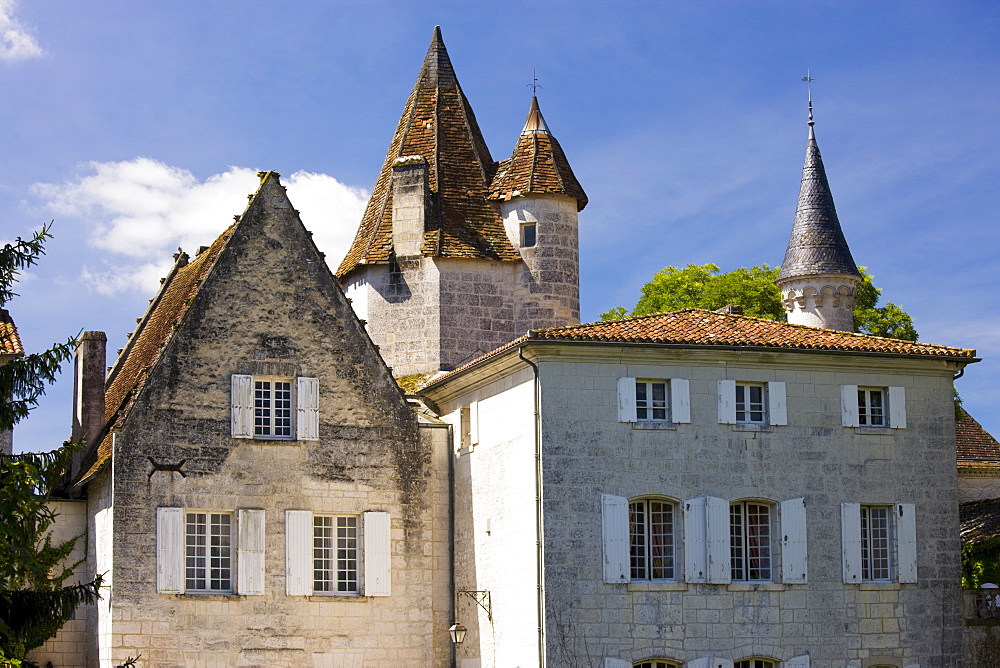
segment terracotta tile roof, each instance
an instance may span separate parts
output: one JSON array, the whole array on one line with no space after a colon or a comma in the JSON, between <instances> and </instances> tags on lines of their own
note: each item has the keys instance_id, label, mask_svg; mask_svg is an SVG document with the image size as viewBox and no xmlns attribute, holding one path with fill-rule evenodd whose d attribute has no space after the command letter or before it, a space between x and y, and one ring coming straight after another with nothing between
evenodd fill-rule
<instances>
[{"instance_id":1,"label":"terracotta tile roof","mask_svg":"<svg viewBox=\"0 0 1000 668\"><path fill-rule=\"evenodd\" d=\"M6 309L0 309L0 355L24 355L24 350L14 322L9 313Z\"/></svg>"},{"instance_id":2,"label":"terracotta tile roof","mask_svg":"<svg viewBox=\"0 0 1000 668\"><path fill-rule=\"evenodd\" d=\"M810 327L751 317L692 308L644 316L531 331L491 352L427 383L428 388L482 361L526 342L543 340L568 341L664 344L672 345L736 347L800 350L835 351L890 355L955 358L976 362L975 350L920 343Z\"/></svg>"},{"instance_id":3,"label":"terracotta tile roof","mask_svg":"<svg viewBox=\"0 0 1000 668\"><path fill-rule=\"evenodd\" d=\"M1000 443L963 409L959 408L961 418L956 421L956 444L957 456L959 460L983 460L1000 462Z\"/></svg>"},{"instance_id":4,"label":"terracotta tile roof","mask_svg":"<svg viewBox=\"0 0 1000 668\"><path fill-rule=\"evenodd\" d=\"M343 277L361 264L388 263L392 249L392 166L394 161L405 156L424 156L428 166L428 178L432 207L421 251L426 256L481 258L515 261L521 257L511 245L498 214L486 197L496 167L483 138L472 110L459 84L441 37L439 28L435 28L434 36L414 88L409 97L354 241L337 271L337 277Z\"/></svg>"},{"instance_id":5,"label":"terracotta tile roof","mask_svg":"<svg viewBox=\"0 0 1000 668\"><path fill-rule=\"evenodd\" d=\"M533 97L527 121L515 147L512 157L500 162L490 190L490 199L507 200L514 196L532 193L547 193L568 195L577 201L578 210L582 210L588 203L587 197L575 176L558 142L548 129L538 107L537 98Z\"/></svg>"},{"instance_id":6,"label":"terracotta tile roof","mask_svg":"<svg viewBox=\"0 0 1000 668\"><path fill-rule=\"evenodd\" d=\"M961 525L960 534L963 543L977 544L992 539L1000 537L1000 499L985 499L976 501L964 502L960 504L960 521Z\"/></svg>"},{"instance_id":7,"label":"terracotta tile roof","mask_svg":"<svg viewBox=\"0 0 1000 668\"><path fill-rule=\"evenodd\" d=\"M164 282L108 376L105 397L105 415L108 432L97 448L82 465L80 480L85 480L98 471L111 458L113 445L111 429L124 418L131 403L143 387L149 370L155 364L198 291L200 286L229 240L235 227L235 222L206 250L189 262L186 254L179 252L175 255L176 263Z\"/></svg>"}]
</instances>

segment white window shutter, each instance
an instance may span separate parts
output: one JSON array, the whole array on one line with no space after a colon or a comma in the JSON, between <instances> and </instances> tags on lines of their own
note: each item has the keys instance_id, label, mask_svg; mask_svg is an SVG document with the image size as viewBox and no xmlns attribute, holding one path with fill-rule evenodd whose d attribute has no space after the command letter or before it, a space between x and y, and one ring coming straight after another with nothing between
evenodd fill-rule
<instances>
[{"instance_id":1,"label":"white window shutter","mask_svg":"<svg viewBox=\"0 0 1000 668\"><path fill-rule=\"evenodd\" d=\"M915 522L915 504L900 504L895 505L896 515L896 533L900 583L917 583L917 576L916 531Z\"/></svg>"},{"instance_id":2,"label":"white window shutter","mask_svg":"<svg viewBox=\"0 0 1000 668\"><path fill-rule=\"evenodd\" d=\"M308 596L313 594L313 512L304 510L287 510L285 514L286 550L286 594L290 596Z\"/></svg>"},{"instance_id":3,"label":"white window shutter","mask_svg":"<svg viewBox=\"0 0 1000 668\"><path fill-rule=\"evenodd\" d=\"M157 592L162 593L183 593L185 586L185 545L184 512L182 508L168 508L162 507L157 509Z\"/></svg>"},{"instance_id":4,"label":"white window shutter","mask_svg":"<svg viewBox=\"0 0 1000 668\"><path fill-rule=\"evenodd\" d=\"M319 440L319 386L318 379L313 377L298 377L296 381L297 405L296 428L296 436L297 440L315 441Z\"/></svg>"},{"instance_id":5,"label":"white window shutter","mask_svg":"<svg viewBox=\"0 0 1000 668\"><path fill-rule=\"evenodd\" d=\"M254 399L253 382L253 376L249 375L233 374L231 378L231 435L235 438L253 438L253 418Z\"/></svg>"},{"instance_id":6,"label":"white window shutter","mask_svg":"<svg viewBox=\"0 0 1000 668\"><path fill-rule=\"evenodd\" d=\"M472 401L469 406L470 426L470 445L476 446L480 441L479 401Z\"/></svg>"},{"instance_id":7,"label":"white window shutter","mask_svg":"<svg viewBox=\"0 0 1000 668\"><path fill-rule=\"evenodd\" d=\"M906 428L906 412L905 387L888 387L889 413L889 426L892 428Z\"/></svg>"},{"instance_id":8,"label":"white window shutter","mask_svg":"<svg viewBox=\"0 0 1000 668\"><path fill-rule=\"evenodd\" d=\"M809 655L801 655L790 659L782 664L783 668L810 668L810 659Z\"/></svg>"},{"instance_id":9,"label":"white window shutter","mask_svg":"<svg viewBox=\"0 0 1000 668\"><path fill-rule=\"evenodd\" d=\"M698 497L684 502L684 512L683 516L684 532L685 580L689 583L703 583L708 582L708 560L706 526L706 497Z\"/></svg>"},{"instance_id":10,"label":"white window shutter","mask_svg":"<svg viewBox=\"0 0 1000 668\"><path fill-rule=\"evenodd\" d=\"M736 424L736 385L735 380L727 380L723 379L718 381L718 422L722 424Z\"/></svg>"},{"instance_id":11,"label":"white window shutter","mask_svg":"<svg viewBox=\"0 0 1000 668\"><path fill-rule=\"evenodd\" d=\"M622 377L618 379L618 422L636 422L636 379L629 377Z\"/></svg>"},{"instance_id":12,"label":"white window shutter","mask_svg":"<svg viewBox=\"0 0 1000 668\"><path fill-rule=\"evenodd\" d=\"M621 659L613 658L604 658L604 668L632 668L632 663Z\"/></svg>"},{"instance_id":13,"label":"white window shutter","mask_svg":"<svg viewBox=\"0 0 1000 668\"><path fill-rule=\"evenodd\" d=\"M776 381L767 383L769 424L774 425L788 425L786 397L786 383Z\"/></svg>"},{"instance_id":14,"label":"white window shutter","mask_svg":"<svg viewBox=\"0 0 1000 668\"><path fill-rule=\"evenodd\" d=\"M861 541L861 519L859 503L841 503L841 512L842 545L843 565L843 581L850 584L860 583L862 579L861 558L862 554Z\"/></svg>"},{"instance_id":15,"label":"white window shutter","mask_svg":"<svg viewBox=\"0 0 1000 668\"><path fill-rule=\"evenodd\" d=\"M787 584L807 584L807 566L808 562L807 551L807 534L806 511L803 497L782 501L780 505L780 527L782 550L782 581Z\"/></svg>"},{"instance_id":16,"label":"white window shutter","mask_svg":"<svg viewBox=\"0 0 1000 668\"><path fill-rule=\"evenodd\" d=\"M385 512L364 512L363 517L364 596L391 596L391 528L390 515Z\"/></svg>"},{"instance_id":17,"label":"white window shutter","mask_svg":"<svg viewBox=\"0 0 1000 668\"><path fill-rule=\"evenodd\" d=\"M706 529L709 576L709 582L719 584L731 582L730 520L730 505L728 501L722 498L707 496L706 501Z\"/></svg>"},{"instance_id":18,"label":"white window shutter","mask_svg":"<svg viewBox=\"0 0 1000 668\"><path fill-rule=\"evenodd\" d=\"M607 494L602 494L602 501L603 571L604 583L626 583L630 581L630 559L628 500L624 497Z\"/></svg>"},{"instance_id":19,"label":"white window shutter","mask_svg":"<svg viewBox=\"0 0 1000 668\"><path fill-rule=\"evenodd\" d=\"M265 519L265 510L240 509L237 513L238 533L238 552L237 593L245 595L264 595Z\"/></svg>"},{"instance_id":20,"label":"white window shutter","mask_svg":"<svg viewBox=\"0 0 1000 668\"><path fill-rule=\"evenodd\" d=\"M688 379L675 378L670 380L671 420L674 423L691 423L690 395L690 384Z\"/></svg>"},{"instance_id":21,"label":"white window shutter","mask_svg":"<svg viewBox=\"0 0 1000 668\"><path fill-rule=\"evenodd\" d=\"M858 427L860 424L859 418L858 389L858 385L841 385L841 392L842 425L846 427Z\"/></svg>"}]
</instances>

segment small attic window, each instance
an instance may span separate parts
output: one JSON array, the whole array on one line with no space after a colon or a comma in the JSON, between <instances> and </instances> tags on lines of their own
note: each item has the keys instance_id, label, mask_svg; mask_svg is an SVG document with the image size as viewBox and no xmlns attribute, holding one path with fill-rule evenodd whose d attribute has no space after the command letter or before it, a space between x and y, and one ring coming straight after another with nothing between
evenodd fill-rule
<instances>
[{"instance_id":1,"label":"small attic window","mask_svg":"<svg viewBox=\"0 0 1000 668\"><path fill-rule=\"evenodd\" d=\"M537 240L537 234L536 223L535 222L522 224L520 228L521 232L521 247L535 247Z\"/></svg>"}]
</instances>

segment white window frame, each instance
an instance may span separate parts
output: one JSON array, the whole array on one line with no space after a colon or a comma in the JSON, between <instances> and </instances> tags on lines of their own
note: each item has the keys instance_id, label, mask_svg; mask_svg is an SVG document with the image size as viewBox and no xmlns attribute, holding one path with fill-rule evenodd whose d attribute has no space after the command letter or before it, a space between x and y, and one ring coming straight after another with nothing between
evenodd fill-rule
<instances>
[{"instance_id":1,"label":"white window frame","mask_svg":"<svg viewBox=\"0 0 1000 668\"><path fill-rule=\"evenodd\" d=\"M635 662L631 664L632 668L681 668L681 663L680 662L668 659L660 658L647 658Z\"/></svg>"},{"instance_id":2,"label":"white window frame","mask_svg":"<svg viewBox=\"0 0 1000 668\"><path fill-rule=\"evenodd\" d=\"M336 515L314 514L312 518L313 522L313 591L315 595L360 595L361 587L360 573L361 553L360 517L356 515Z\"/></svg>"},{"instance_id":3,"label":"white window frame","mask_svg":"<svg viewBox=\"0 0 1000 668\"><path fill-rule=\"evenodd\" d=\"M861 427L877 429L906 429L906 403L905 388L901 386L860 386L851 384L841 386L842 425L846 427ZM883 424L879 425L865 424L871 420L861 411L859 393L864 392L870 393L877 391L882 392L883 407Z\"/></svg>"},{"instance_id":4,"label":"white window frame","mask_svg":"<svg viewBox=\"0 0 1000 668\"><path fill-rule=\"evenodd\" d=\"M869 387L858 386L858 404L859 426L878 427L887 427L889 417L887 409L887 392L885 388Z\"/></svg>"},{"instance_id":5,"label":"white window frame","mask_svg":"<svg viewBox=\"0 0 1000 668\"><path fill-rule=\"evenodd\" d=\"M730 565L732 582L773 582L774 504L750 499L730 502ZM754 540L763 542L762 546L758 546L757 565L752 567L756 560L751 555ZM751 535L752 530L759 530L764 529L763 535L757 534ZM759 520L762 508L765 513L763 525Z\"/></svg>"},{"instance_id":6,"label":"white window frame","mask_svg":"<svg viewBox=\"0 0 1000 668\"><path fill-rule=\"evenodd\" d=\"M893 578L892 559L893 546L891 526L892 516L892 507L888 505L862 504L860 508L861 562L862 573L861 578L863 582L891 582Z\"/></svg>"},{"instance_id":7,"label":"white window frame","mask_svg":"<svg viewBox=\"0 0 1000 668\"><path fill-rule=\"evenodd\" d=\"M294 410L293 398L294 378L283 377L254 376L254 438L264 440L292 440L295 434L293 420Z\"/></svg>"},{"instance_id":8,"label":"white window frame","mask_svg":"<svg viewBox=\"0 0 1000 668\"><path fill-rule=\"evenodd\" d=\"M314 513L308 510L287 510L285 530L286 542L286 594L290 596L391 596L391 521L389 513L378 511L363 512L357 515L357 572L358 586L356 591L325 591L316 589L315 564L315 534ZM321 516L350 517L351 513L316 513Z\"/></svg>"},{"instance_id":9,"label":"white window frame","mask_svg":"<svg viewBox=\"0 0 1000 668\"><path fill-rule=\"evenodd\" d=\"M763 657L748 657L732 661L733 668L778 668L779 662L771 658Z\"/></svg>"},{"instance_id":10,"label":"white window frame","mask_svg":"<svg viewBox=\"0 0 1000 668\"><path fill-rule=\"evenodd\" d=\"M618 422L631 423L685 424L691 422L690 397L690 384L688 379L678 378L651 378L619 377L618 382ZM659 408L665 411L663 418L654 418L651 411L657 407L652 405L651 399L653 386L663 384L664 394L663 404ZM646 389L646 405L640 405L637 388L641 383ZM646 414L639 417L644 409Z\"/></svg>"},{"instance_id":11,"label":"white window frame","mask_svg":"<svg viewBox=\"0 0 1000 668\"><path fill-rule=\"evenodd\" d=\"M720 424L751 425L759 427L776 426L788 425L786 393L786 384L782 381L740 381L729 379L720 379L718 383L718 420ZM761 411L752 411L747 399L747 392L749 388L761 388ZM748 418L747 413L762 412L761 420ZM744 398L743 402L738 402L738 390L743 387ZM738 417L743 412L743 418Z\"/></svg>"},{"instance_id":12,"label":"white window frame","mask_svg":"<svg viewBox=\"0 0 1000 668\"><path fill-rule=\"evenodd\" d=\"M264 595L264 571L265 511L254 509L240 509L236 511L165 507L157 508L157 589L158 593L189 594L223 594ZM213 527L220 528L228 524L228 532L216 531L213 538ZM196 526L205 526L205 532L191 531ZM228 578L221 572L228 571ZM205 583L198 585L200 579Z\"/></svg>"},{"instance_id":13,"label":"white window frame","mask_svg":"<svg viewBox=\"0 0 1000 668\"><path fill-rule=\"evenodd\" d=\"M231 378L231 431L234 438L253 439L267 441L315 441L319 439L319 386L318 379L306 376L290 377L261 375L233 374ZM288 403L282 408L287 414L283 417L288 420L287 433L275 433L273 422L275 408L273 404L273 383L289 383L288 395L284 400ZM270 405L266 407L259 405L264 399L256 394L265 389L256 387L262 383L269 383ZM273 421L267 429L258 423L263 416Z\"/></svg>"},{"instance_id":14,"label":"white window frame","mask_svg":"<svg viewBox=\"0 0 1000 668\"><path fill-rule=\"evenodd\" d=\"M662 379L655 380L645 379L636 379L635 385L636 405L636 422L669 422L670 413L669 408L669 381ZM662 393L660 398L656 398L658 388Z\"/></svg>"},{"instance_id":15,"label":"white window frame","mask_svg":"<svg viewBox=\"0 0 1000 668\"><path fill-rule=\"evenodd\" d=\"M676 543L678 511L676 502L662 497L641 497L629 501L629 537L630 581L675 581L677 577L677 554ZM663 522L653 522L656 514L669 514L669 527L656 532L657 527L662 527ZM658 547L666 553L659 555L659 564L654 551ZM656 537L663 539L657 545Z\"/></svg>"}]
</instances>

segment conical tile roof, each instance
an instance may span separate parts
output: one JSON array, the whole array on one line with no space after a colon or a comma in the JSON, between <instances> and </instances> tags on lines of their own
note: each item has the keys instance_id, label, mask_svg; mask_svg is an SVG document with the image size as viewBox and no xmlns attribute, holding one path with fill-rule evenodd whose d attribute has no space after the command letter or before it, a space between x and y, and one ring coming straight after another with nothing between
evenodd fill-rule
<instances>
[{"instance_id":1,"label":"conical tile roof","mask_svg":"<svg viewBox=\"0 0 1000 668\"><path fill-rule=\"evenodd\" d=\"M803 276L825 274L860 276L841 228L812 124L810 123L809 136L796 214L792 232L777 280Z\"/></svg>"},{"instance_id":2,"label":"conical tile roof","mask_svg":"<svg viewBox=\"0 0 1000 668\"><path fill-rule=\"evenodd\" d=\"M577 201L578 210L582 210L588 202L587 196L577 180L558 142L549 130L539 109L537 98L533 96L527 120L510 159L500 162L490 190L490 198L498 200L509 199L514 196L536 193L562 194L570 196Z\"/></svg>"},{"instance_id":3,"label":"conical tile roof","mask_svg":"<svg viewBox=\"0 0 1000 668\"><path fill-rule=\"evenodd\" d=\"M427 161L431 211L421 251L425 256L478 258L515 261L520 257L507 238L501 219L486 198L495 167L472 110L459 84L441 36L440 28L436 27L416 84L409 97L353 244L336 273L341 278L361 264L388 263L392 250L392 166L394 161L405 156L421 156Z\"/></svg>"}]
</instances>

